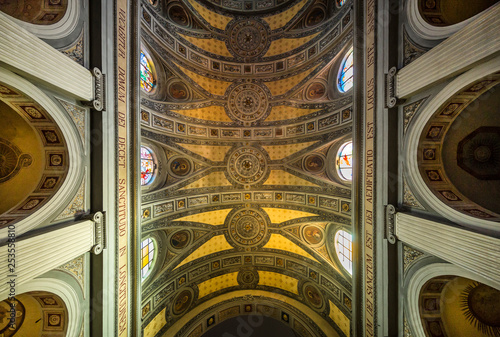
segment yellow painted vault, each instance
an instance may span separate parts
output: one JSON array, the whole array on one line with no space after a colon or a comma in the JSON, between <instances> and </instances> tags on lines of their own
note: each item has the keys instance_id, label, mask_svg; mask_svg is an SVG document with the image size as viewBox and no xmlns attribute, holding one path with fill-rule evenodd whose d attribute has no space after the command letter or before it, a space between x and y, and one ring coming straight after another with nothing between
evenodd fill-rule
<instances>
[{"instance_id":1,"label":"yellow painted vault","mask_svg":"<svg viewBox=\"0 0 500 337\"><path fill-rule=\"evenodd\" d=\"M149 48L162 52L150 53L158 71L167 68L166 74L157 77L155 94L141 92L141 102L145 111L156 116L142 123L142 138L155 153L154 183L142 187L141 205L143 233L155 240L157 255L150 274L143 282L143 306L149 304L150 311L143 319L144 334L150 336L200 336L213 326L234 315L261 311L311 336L321 335L320 331L336 331L334 335L345 336L349 334L351 310L346 304L351 297L351 281L337 260L334 240L335 230L350 228L350 185L339 178L336 167L337 148L349 137L352 127L352 92L342 93L336 91L339 62L351 43L350 9L330 1L311 0L251 1L166 0L161 14L149 4L144 5L145 11L151 14L151 25L143 25L142 32ZM309 320L311 311L323 319L322 328ZM168 23L165 32L154 28L162 23L156 19L159 14ZM243 290L247 297L229 298L223 295ZM251 303L253 294L276 294L261 298ZM296 310L291 303L301 303L307 310Z\"/></svg>"}]
</instances>

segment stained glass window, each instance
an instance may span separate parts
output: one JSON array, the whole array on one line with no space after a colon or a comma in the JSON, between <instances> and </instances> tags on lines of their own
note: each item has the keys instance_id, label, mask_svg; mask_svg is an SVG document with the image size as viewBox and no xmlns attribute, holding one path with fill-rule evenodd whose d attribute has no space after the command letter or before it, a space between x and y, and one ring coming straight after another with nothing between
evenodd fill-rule
<instances>
[{"instance_id":1,"label":"stained glass window","mask_svg":"<svg viewBox=\"0 0 500 337\"><path fill-rule=\"evenodd\" d=\"M154 88L155 84L155 80L153 74L153 72L151 66L151 62L143 51L141 51L140 58L140 77L141 87L147 92L151 92Z\"/></svg>"},{"instance_id":2,"label":"stained glass window","mask_svg":"<svg viewBox=\"0 0 500 337\"><path fill-rule=\"evenodd\" d=\"M352 235L347 232L343 230L341 230L336 233L336 239L335 239L337 255L343 267L352 275Z\"/></svg>"},{"instance_id":3,"label":"stained glass window","mask_svg":"<svg viewBox=\"0 0 500 337\"><path fill-rule=\"evenodd\" d=\"M352 142L348 142L341 147L338 154L337 161L337 167L340 177L345 180L352 180Z\"/></svg>"},{"instance_id":4,"label":"stained glass window","mask_svg":"<svg viewBox=\"0 0 500 337\"><path fill-rule=\"evenodd\" d=\"M148 239L143 240L141 244L141 271L142 279L145 279L151 271L152 270L152 266L154 259L154 251L155 249L153 240L150 238L146 238Z\"/></svg>"},{"instance_id":5,"label":"stained glass window","mask_svg":"<svg viewBox=\"0 0 500 337\"><path fill-rule=\"evenodd\" d=\"M341 68L338 79L338 87L341 92L346 92L350 90L353 86L353 49L351 48L344 59Z\"/></svg>"},{"instance_id":6,"label":"stained glass window","mask_svg":"<svg viewBox=\"0 0 500 337\"><path fill-rule=\"evenodd\" d=\"M345 0L337 0L338 7L339 6L345 5L343 4L347 1Z\"/></svg>"},{"instance_id":7,"label":"stained glass window","mask_svg":"<svg viewBox=\"0 0 500 337\"><path fill-rule=\"evenodd\" d=\"M154 175L153 176L154 166L154 161L152 152L149 148L142 146L141 147L141 186L147 185L152 182Z\"/></svg>"}]
</instances>

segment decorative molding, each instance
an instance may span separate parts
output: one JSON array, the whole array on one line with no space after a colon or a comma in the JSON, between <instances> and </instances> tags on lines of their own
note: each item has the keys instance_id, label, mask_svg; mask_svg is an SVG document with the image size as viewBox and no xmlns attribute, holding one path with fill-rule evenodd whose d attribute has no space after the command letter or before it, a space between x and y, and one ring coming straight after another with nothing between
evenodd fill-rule
<instances>
[{"instance_id":1,"label":"decorative molding","mask_svg":"<svg viewBox=\"0 0 500 337\"><path fill-rule=\"evenodd\" d=\"M92 74L94 81L94 99L91 101L82 101L83 104L89 106L98 111L106 110L106 99L105 92L106 94L105 81L105 76L98 68L94 67L92 70Z\"/></svg>"},{"instance_id":2,"label":"decorative molding","mask_svg":"<svg viewBox=\"0 0 500 337\"><path fill-rule=\"evenodd\" d=\"M396 96L399 98L406 98L438 82L441 82L463 71L472 65L491 57L498 53L500 49L500 35L495 33L493 27L498 27L500 24L500 4L497 3L488 10L479 15L474 21L426 53L410 64L399 70L396 76ZM429 64L440 64L433 72L428 72Z\"/></svg>"},{"instance_id":3,"label":"decorative molding","mask_svg":"<svg viewBox=\"0 0 500 337\"><path fill-rule=\"evenodd\" d=\"M425 20L420 13L419 6L420 0L408 0L407 3L407 16L409 25L412 30L422 38L426 40L440 40L448 38L451 35L455 33L469 24L476 19L480 14L468 19L453 25L436 27L432 25L425 21Z\"/></svg>"},{"instance_id":4,"label":"decorative molding","mask_svg":"<svg viewBox=\"0 0 500 337\"><path fill-rule=\"evenodd\" d=\"M63 54L67 56L71 59L79 64L79 65L84 66L84 30L83 28L79 36L72 45L71 45L65 49L60 50Z\"/></svg>"},{"instance_id":5,"label":"decorative molding","mask_svg":"<svg viewBox=\"0 0 500 337\"><path fill-rule=\"evenodd\" d=\"M422 47L417 45L416 43L411 40L406 31L406 29L404 29L403 38L403 49L404 47L403 56L403 66L405 66L411 63L421 56L427 52L427 50Z\"/></svg>"},{"instance_id":6,"label":"decorative molding","mask_svg":"<svg viewBox=\"0 0 500 337\"><path fill-rule=\"evenodd\" d=\"M403 124L403 134L405 134L412 120L421 106L427 99L429 97L426 97L419 100L406 105L403 108L403 115L404 119Z\"/></svg>"},{"instance_id":7,"label":"decorative molding","mask_svg":"<svg viewBox=\"0 0 500 337\"><path fill-rule=\"evenodd\" d=\"M61 99L57 99L69 114L74 122L80 134L82 141L82 145L85 150L86 146L86 142L85 141L86 137L85 133L86 127L86 109L78 106L74 104L68 102Z\"/></svg>"},{"instance_id":8,"label":"decorative molding","mask_svg":"<svg viewBox=\"0 0 500 337\"><path fill-rule=\"evenodd\" d=\"M495 280L487 279L468 269L464 269L460 266L446 263L433 263L417 270L409 279L405 280L404 290L405 304L404 311L408 326L411 327L412 336L421 337L429 336L425 332L421 317L420 293L423 286L430 280L436 277L450 276L451 275L470 279L487 285L496 289L500 289L500 285L498 275ZM464 247L464 243L469 241L465 238L458 238L456 246L460 252L466 252L468 247ZM488 268L499 270L498 265L490 264L483 265ZM437 239L447 238L447 236L433 233L432 235ZM472 263L481 264L485 262L473 258ZM470 246L477 248L476 243L472 243ZM432 242L437 248L439 243ZM495 257L499 256L497 252ZM470 256L465 257L470 259ZM425 233L423 230L421 233Z\"/></svg>"},{"instance_id":9,"label":"decorative molding","mask_svg":"<svg viewBox=\"0 0 500 337\"><path fill-rule=\"evenodd\" d=\"M27 80L9 71L4 68L0 68L0 77L5 84L29 97L48 113L51 119L56 123L60 130L60 135L56 134L56 138L64 139L65 143L64 148L58 145L62 149L52 153L48 153L49 165L64 165L68 168L66 177L55 194L38 210L16 223L16 235L20 235L25 232L44 223L53 219L60 210L61 205L64 205L74 194L74 188L81 180L84 170L84 166L82 162L85 157L82 155L81 138L76 129L73 122L66 111L57 102ZM7 229L3 227L0 231L0 242L6 241L7 236ZM60 155L64 151L72 155L68 160L64 161ZM64 58L64 61L70 62L74 65L79 67L58 52L58 56ZM43 68L43 65L32 62L28 62L34 66ZM0 48L0 58L1 60L4 48ZM4 36L0 33L0 45L2 45L2 39ZM0 32L4 22L0 19ZM72 81L78 81L77 75ZM0 13L0 18L2 18L2 13Z\"/></svg>"},{"instance_id":10,"label":"decorative molding","mask_svg":"<svg viewBox=\"0 0 500 337\"><path fill-rule=\"evenodd\" d=\"M66 307L68 320L67 321L66 336L76 336L82 325L84 315L89 315L82 304L79 294L79 289L75 288L71 285L59 279L46 277L48 278L35 278L21 284L16 282L16 294L24 294L22 293L41 291L51 293L60 297ZM8 292L0 291L0 301L8 297ZM57 254L64 255L64 252L58 252ZM50 256L46 259L51 260Z\"/></svg>"},{"instance_id":11,"label":"decorative molding","mask_svg":"<svg viewBox=\"0 0 500 337\"><path fill-rule=\"evenodd\" d=\"M59 267L66 262L76 258L89 251L94 245L94 225L92 221L83 221L72 225L53 230L49 232L17 241L16 244L16 286L19 286L49 271ZM7 283L9 277L6 273L2 273L0 277L0 298L8 292L9 287ZM8 249L2 249L0 252L0 259L7 260Z\"/></svg>"},{"instance_id":12,"label":"decorative molding","mask_svg":"<svg viewBox=\"0 0 500 337\"><path fill-rule=\"evenodd\" d=\"M97 212L91 215L91 219L94 224L94 244L91 250L95 255L99 255L106 246L106 222L105 213L101 212Z\"/></svg>"},{"instance_id":13,"label":"decorative molding","mask_svg":"<svg viewBox=\"0 0 500 337\"><path fill-rule=\"evenodd\" d=\"M406 314L404 314L404 320L403 327L404 337L412 337L411 331L410 328L408 321L406 317Z\"/></svg>"},{"instance_id":14,"label":"decorative molding","mask_svg":"<svg viewBox=\"0 0 500 337\"><path fill-rule=\"evenodd\" d=\"M403 244L403 267L405 273L408 269L413 263L424 255L424 253L412 248L409 246Z\"/></svg>"},{"instance_id":15,"label":"decorative molding","mask_svg":"<svg viewBox=\"0 0 500 337\"><path fill-rule=\"evenodd\" d=\"M30 23L8 16L9 18L23 29L28 31L41 39L50 40L61 40L71 34L77 27L80 20L81 9L85 7L77 0L67 0L67 8L63 17L56 23L45 25Z\"/></svg>"},{"instance_id":16,"label":"decorative molding","mask_svg":"<svg viewBox=\"0 0 500 337\"><path fill-rule=\"evenodd\" d=\"M417 208L425 210L425 209L422 205L416 198L413 193L408 184L405 177L403 177L403 205L410 207Z\"/></svg>"},{"instance_id":17,"label":"decorative molding","mask_svg":"<svg viewBox=\"0 0 500 337\"><path fill-rule=\"evenodd\" d=\"M160 335L169 336L186 336L188 332L197 326L196 323L200 318L208 322L209 315L207 314L215 308L228 302L222 300L231 296L234 305L241 303L245 304L245 302L254 306L264 302L264 301L279 304L279 307L285 307L277 318L282 320L286 323L290 322L290 313L299 314L304 313L298 317L305 318L308 326L317 326L318 328L314 329L315 335L323 337L330 336L342 336L342 332L336 324L331 324L332 321L328 320L326 315L320 314L315 311L302 302L294 299L286 299L285 303L283 295L263 290L254 290L250 296L247 290L237 290L226 294L213 298L193 308L184 315L182 320L178 320L174 322L170 326L166 326L160 331Z\"/></svg>"},{"instance_id":18,"label":"decorative molding","mask_svg":"<svg viewBox=\"0 0 500 337\"><path fill-rule=\"evenodd\" d=\"M413 216L405 213L396 213L395 218L397 238L418 250L423 251L468 270L492 282L498 282L500 275L500 239L473 232Z\"/></svg>"},{"instance_id":19,"label":"decorative molding","mask_svg":"<svg viewBox=\"0 0 500 337\"><path fill-rule=\"evenodd\" d=\"M430 188L420 172L421 168L419 147L422 134L429 121L436 113L451 97L480 80L495 73L500 71L500 57L496 57L475 67L453 80L432 98L426 104L413 119L411 128L409 128L404 140L404 150L403 157L407 159L404 163L404 170L409 184L418 196L424 203L428 207L432 207L433 210L445 218L458 224L471 228L492 230L498 232L498 223L485 219L469 216L450 207L439 198Z\"/></svg>"},{"instance_id":20,"label":"decorative molding","mask_svg":"<svg viewBox=\"0 0 500 337\"><path fill-rule=\"evenodd\" d=\"M56 268L56 269L65 271L75 277L81 287L83 295L84 293L85 295L85 263L84 256L82 255L78 257Z\"/></svg>"},{"instance_id":21,"label":"decorative molding","mask_svg":"<svg viewBox=\"0 0 500 337\"><path fill-rule=\"evenodd\" d=\"M231 57L221 56L208 52L186 40L182 35L187 35L199 38L207 38L215 36L220 39L226 40L230 38L229 34L221 35L221 31L217 32L196 34L191 30L187 31L176 24L173 24L153 11L143 10L143 20L145 21L144 12L150 22L146 26L149 32L145 29L142 35L146 42L154 47L157 52L161 54L168 50L171 58L177 58L180 63L186 65L194 71L196 67L220 76L249 75L266 75L270 74L286 76L289 71L304 66L310 67L319 63L321 59L329 62L339 52L343 45L352 39L352 14L348 5L338 11L336 19L328 20L321 27L317 27L318 36L311 40L307 44L281 54L268 57L258 57L252 60L254 64L246 69L240 65L246 60L241 56ZM282 34L287 31L283 27L279 35L273 34L273 40L281 36L288 38L299 37L289 34ZM157 47L157 43L151 38L154 34L162 46ZM329 55L322 53L330 47ZM310 35L311 31L307 30L303 34ZM342 24L343 20L347 24ZM204 20L200 17L196 18Z\"/></svg>"},{"instance_id":22,"label":"decorative molding","mask_svg":"<svg viewBox=\"0 0 500 337\"><path fill-rule=\"evenodd\" d=\"M66 207L54 220L60 220L64 219L73 218L78 215L85 214L87 211L85 204L86 178L83 178L80 186L77 192L70 203Z\"/></svg>"},{"instance_id":23,"label":"decorative molding","mask_svg":"<svg viewBox=\"0 0 500 337\"><path fill-rule=\"evenodd\" d=\"M80 100L89 101L93 99L93 80L90 71L70 59L37 37L15 24L9 17L0 12L0 61L5 63L11 67L24 73L29 74L31 78L37 79ZM36 62L33 62L34 55L36 55Z\"/></svg>"},{"instance_id":24,"label":"decorative molding","mask_svg":"<svg viewBox=\"0 0 500 337\"><path fill-rule=\"evenodd\" d=\"M276 0L254 1L248 1L244 3L243 1L227 0L222 1L218 0L204 0L200 2L204 5L208 7L206 8L214 7L216 12L221 13L231 13L233 12L239 14L240 11L245 14L252 10L252 13L259 13L260 11L265 12L260 15L269 15L268 12L272 10L271 14L275 15L277 13L283 12L299 2L299 0Z\"/></svg>"},{"instance_id":25,"label":"decorative molding","mask_svg":"<svg viewBox=\"0 0 500 337\"><path fill-rule=\"evenodd\" d=\"M395 95L396 91L396 82L395 80L397 72L397 68L396 67L392 67L386 75L386 108L393 108L398 102L398 101Z\"/></svg>"},{"instance_id":26,"label":"decorative molding","mask_svg":"<svg viewBox=\"0 0 500 337\"><path fill-rule=\"evenodd\" d=\"M387 239L389 243L394 244L396 243L396 238L394 234L395 232L395 226L394 217L396 213L396 209L393 205L389 204L390 205L386 205L386 215L385 219L386 231L386 239Z\"/></svg>"}]
</instances>

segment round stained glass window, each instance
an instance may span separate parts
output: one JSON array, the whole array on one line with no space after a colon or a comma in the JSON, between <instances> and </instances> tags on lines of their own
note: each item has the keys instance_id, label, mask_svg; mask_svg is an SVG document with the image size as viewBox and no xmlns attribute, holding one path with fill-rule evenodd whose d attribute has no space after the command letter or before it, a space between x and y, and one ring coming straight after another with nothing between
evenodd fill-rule
<instances>
[{"instance_id":1,"label":"round stained glass window","mask_svg":"<svg viewBox=\"0 0 500 337\"><path fill-rule=\"evenodd\" d=\"M152 269L154 260L155 251L155 247L154 242L151 238L146 238L148 239L143 240L141 244L141 276L143 281L147 276L148 276Z\"/></svg>"},{"instance_id":2,"label":"round stained glass window","mask_svg":"<svg viewBox=\"0 0 500 337\"><path fill-rule=\"evenodd\" d=\"M335 236L335 242L336 252L339 260L342 266L352 275L352 235L347 232L343 230L339 230Z\"/></svg>"},{"instance_id":3,"label":"round stained glass window","mask_svg":"<svg viewBox=\"0 0 500 337\"><path fill-rule=\"evenodd\" d=\"M338 153L337 160L337 168L339 175L343 180L347 180L352 181L352 142L348 142L341 147Z\"/></svg>"},{"instance_id":4,"label":"round stained glass window","mask_svg":"<svg viewBox=\"0 0 500 337\"><path fill-rule=\"evenodd\" d=\"M351 48L346 55L342 63L339 74L338 79L338 87L341 92L346 92L350 90L353 86L353 49Z\"/></svg>"},{"instance_id":5,"label":"round stained glass window","mask_svg":"<svg viewBox=\"0 0 500 337\"><path fill-rule=\"evenodd\" d=\"M140 82L141 86L145 91L149 93L150 92L154 89L155 85L155 80L152 69L151 62L144 52L141 49L140 58Z\"/></svg>"},{"instance_id":6,"label":"round stained glass window","mask_svg":"<svg viewBox=\"0 0 500 337\"><path fill-rule=\"evenodd\" d=\"M144 146L141 146L141 186L144 186L149 184L152 182L154 177L153 173L155 164L154 163L153 155L152 151L148 148Z\"/></svg>"},{"instance_id":7,"label":"round stained glass window","mask_svg":"<svg viewBox=\"0 0 500 337\"><path fill-rule=\"evenodd\" d=\"M337 4L339 7L343 6L346 1L347 0L337 0Z\"/></svg>"}]
</instances>

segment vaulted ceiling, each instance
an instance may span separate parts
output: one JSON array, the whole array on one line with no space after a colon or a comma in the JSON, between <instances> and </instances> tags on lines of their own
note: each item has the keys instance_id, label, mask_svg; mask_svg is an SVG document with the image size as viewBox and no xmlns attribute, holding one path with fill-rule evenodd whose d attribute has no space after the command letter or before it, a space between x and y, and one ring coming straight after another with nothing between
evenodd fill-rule
<instances>
[{"instance_id":1,"label":"vaulted ceiling","mask_svg":"<svg viewBox=\"0 0 500 337\"><path fill-rule=\"evenodd\" d=\"M143 2L141 34L142 49L152 63L157 86L149 93L142 92L141 103L142 143L154 151L157 164L154 181L142 189L142 234L155 240L157 253L151 274L143 282L142 299L144 336L200 336L213 326L229 318L252 313L261 313L286 324L301 336L341 336L349 334L351 313L351 276L340 264L335 252L335 233L340 229L351 230L351 186L337 174L336 160L339 147L351 138L352 122L352 90L344 94L337 87L339 69L352 44L352 14L349 2L340 7L335 1L319 0L212 1L202 0Z\"/></svg>"}]
</instances>

